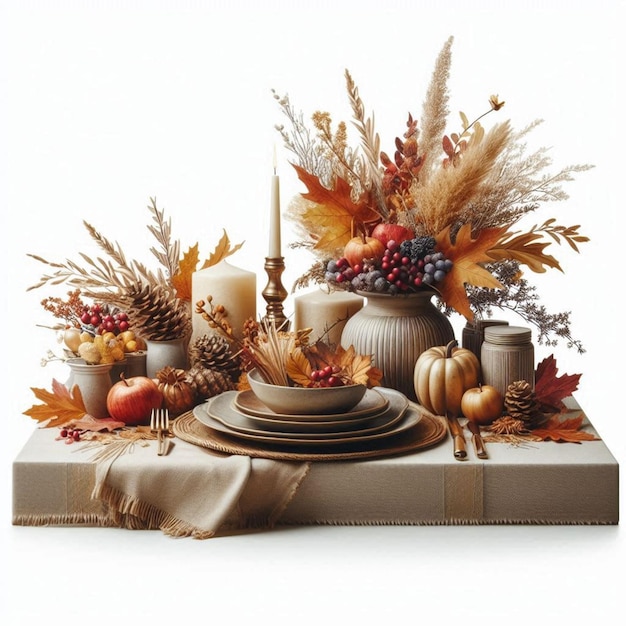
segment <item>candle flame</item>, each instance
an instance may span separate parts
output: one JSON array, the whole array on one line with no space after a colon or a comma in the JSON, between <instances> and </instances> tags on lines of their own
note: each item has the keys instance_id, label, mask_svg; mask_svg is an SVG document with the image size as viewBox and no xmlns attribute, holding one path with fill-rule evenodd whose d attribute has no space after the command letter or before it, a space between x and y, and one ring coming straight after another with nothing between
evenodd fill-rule
<instances>
[{"instance_id":1,"label":"candle flame","mask_svg":"<svg viewBox=\"0 0 626 626\"><path fill-rule=\"evenodd\" d=\"M277 155L276 146L274 143L273 150L273 170L275 176L277 172Z\"/></svg>"}]
</instances>

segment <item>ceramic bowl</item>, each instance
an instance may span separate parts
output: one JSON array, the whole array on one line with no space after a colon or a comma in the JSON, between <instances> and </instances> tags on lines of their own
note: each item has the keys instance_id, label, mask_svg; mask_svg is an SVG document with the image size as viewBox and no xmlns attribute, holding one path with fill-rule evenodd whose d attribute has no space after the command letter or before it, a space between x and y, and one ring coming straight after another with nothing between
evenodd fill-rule
<instances>
[{"instance_id":1,"label":"ceramic bowl","mask_svg":"<svg viewBox=\"0 0 626 626\"><path fill-rule=\"evenodd\" d=\"M258 370L252 369L247 376L251 389L261 402L273 411L277 413L293 415L312 414L335 414L348 411L358 404L366 393L366 385L359 384L328 388L317 388L289 387L269 384L264 382Z\"/></svg>"}]
</instances>

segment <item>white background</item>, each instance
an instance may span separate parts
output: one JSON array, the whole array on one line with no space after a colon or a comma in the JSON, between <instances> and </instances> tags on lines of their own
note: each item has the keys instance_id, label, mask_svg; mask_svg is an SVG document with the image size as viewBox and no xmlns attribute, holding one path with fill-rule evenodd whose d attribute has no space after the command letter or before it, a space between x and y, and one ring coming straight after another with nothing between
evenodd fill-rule
<instances>
[{"instance_id":1,"label":"white background","mask_svg":"<svg viewBox=\"0 0 626 626\"><path fill-rule=\"evenodd\" d=\"M618 461L624 461L624 399L621 369L623 274L623 44L624 2L618 0L527 2L310 1L150 2L1 2L2 232L3 423L1 433L1 551L0 612L10 626L62 619L64 624L127 624L159 617L188 624L231 620L368 623L398 621L481 624L538 622L605 623L619 606L626 544L621 527L417 527L303 528L205 541L173 540L156 533L85 529L11 527L11 462L35 426L22 412L34 402L29 386L49 387L55 369L38 367L45 350L55 347L53 333L36 325L51 322L38 303L46 295L65 295L65 289L26 291L46 269L25 256L33 252L55 261L95 252L81 221L86 219L133 257L150 264L147 202L151 195L172 219L174 232L185 248L197 242L207 256L225 228L233 242L246 241L232 263L257 272L260 291L264 284L263 258L267 253L269 190L273 147L277 144L283 206L301 189L273 126L284 121L270 90L287 93L298 110L330 110L335 121L351 117L342 73L349 68L369 112L374 111L384 150L391 152L410 110L418 116L435 59L447 37L454 35L449 132L458 129L457 112L481 113L494 92L507 102L488 122L510 118L517 129L540 117L546 121L530 138L539 146L552 146L553 168L578 162L597 166L566 186L571 200L544 206L536 222L555 216L563 225L579 224L592 241L577 255L562 247L554 251L565 270L538 277L543 302L551 311L572 310L573 331L588 350L583 356L563 346L537 349L538 360L554 352L562 373L583 373L577 397ZM310 261L289 251L290 227L284 224L287 287Z\"/></svg>"}]
</instances>

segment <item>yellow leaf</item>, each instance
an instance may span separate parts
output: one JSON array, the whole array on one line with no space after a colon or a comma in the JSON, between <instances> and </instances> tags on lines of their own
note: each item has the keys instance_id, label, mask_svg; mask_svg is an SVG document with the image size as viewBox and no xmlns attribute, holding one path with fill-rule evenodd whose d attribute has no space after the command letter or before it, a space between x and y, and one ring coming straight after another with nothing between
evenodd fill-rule
<instances>
[{"instance_id":1,"label":"yellow leaf","mask_svg":"<svg viewBox=\"0 0 626 626\"><path fill-rule=\"evenodd\" d=\"M172 277L172 284L176 290L178 296L181 300L190 301L192 296L191 283L192 279L192 275L196 270L199 259L198 243L188 249L179 263L179 271L176 275Z\"/></svg>"},{"instance_id":2,"label":"yellow leaf","mask_svg":"<svg viewBox=\"0 0 626 626\"><path fill-rule=\"evenodd\" d=\"M24 413L40 423L47 422L46 427L59 426L74 420L82 418L86 413L86 411L80 390L78 386L74 386L70 391L61 383L53 379L51 392L40 388L31 388L36 397L45 404L39 405L34 405Z\"/></svg>"},{"instance_id":3,"label":"yellow leaf","mask_svg":"<svg viewBox=\"0 0 626 626\"><path fill-rule=\"evenodd\" d=\"M289 355L286 365L286 371L289 378L295 383L304 387L308 386L311 380L310 376L312 368L307 358L301 348L295 348Z\"/></svg>"},{"instance_id":4,"label":"yellow leaf","mask_svg":"<svg viewBox=\"0 0 626 626\"><path fill-rule=\"evenodd\" d=\"M352 345L341 355L340 363L344 374L350 379L353 384L363 384L369 386L377 386L382 378L382 372L372 366L372 359L370 355L358 355Z\"/></svg>"},{"instance_id":5,"label":"yellow leaf","mask_svg":"<svg viewBox=\"0 0 626 626\"><path fill-rule=\"evenodd\" d=\"M202 270L215 265L236 252L242 247L244 242L231 246L230 240L225 230L223 230L223 234L214 250L202 266Z\"/></svg>"},{"instance_id":6,"label":"yellow leaf","mask_svg":"<svg viewBox=\"0 0 626 626\"><path fill-rule=\"evenodd\" d=\"M465 285L469 284L474 286L497 289L502 287L501 283L488 271L479 264L494 261L488 253L501 239L507 228L488 228L481 230L476 239L472 239L471 224L464 224L459 230L453 244L450 237L450 226L447 227L436 236L437 249L444 253L453 263L452 269L441 283L437 283L437 289L440 293L443 300L460 314L471 320L473 316L467 296Z\"/></svg>"}]
</instances>

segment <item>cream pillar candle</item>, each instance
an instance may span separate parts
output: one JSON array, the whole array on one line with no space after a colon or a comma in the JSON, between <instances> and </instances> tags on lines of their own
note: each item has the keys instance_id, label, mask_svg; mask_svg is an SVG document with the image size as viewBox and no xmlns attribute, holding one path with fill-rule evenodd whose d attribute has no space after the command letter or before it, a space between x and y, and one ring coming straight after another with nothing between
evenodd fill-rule
<instances>
[{"instance_id":1,"label":"cream pillar candle","mask_svg":"<svg viewBox=\"0 0 626 626\"><path fill-rule=\"evenodd\" d=\"M320 338L326 343L339 345L343 328L347 320L363 307L363 298L353 293L341 291L328 293L319 289L299 296L294 299L294 323L296 329L312 328L311 338L312 342ZM322 336L327 329L331 329L328 335Z\"/></svg>"},{"instance_id":2,"label":"cream pillar candle","mask_svg":"<svg viewBox=\"0 0 626 626\"><path fill-rule=\"evenodd\" d=\"M220 304L225 307L228 320L236 337L241 338L243 326L246 320L251 317L256 320L256 275L252 272L238 268L224 260L213 266L194 272L192 276L192 342L200 336L214 332L200 314L195 312L195 303L201 300L206 302L208 295L212 296L212 302L214 306Z\"/></svg>"},{"instance_id":3,"label":"cream pillar candle","mask_svg":"<svg viewBox=\"0 0 626 626\"><path fill-rule=\"evenodd\" d=\"M280 191L279 178L276 174L276 166L274 166L274 174L271 180L270 216L269 250L268 253L268 258L278 258L282 257L281 245L280 204Z\"/></svg>"}]
</instances>

